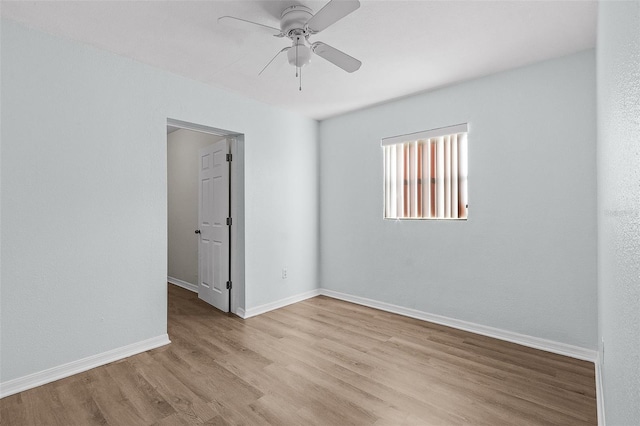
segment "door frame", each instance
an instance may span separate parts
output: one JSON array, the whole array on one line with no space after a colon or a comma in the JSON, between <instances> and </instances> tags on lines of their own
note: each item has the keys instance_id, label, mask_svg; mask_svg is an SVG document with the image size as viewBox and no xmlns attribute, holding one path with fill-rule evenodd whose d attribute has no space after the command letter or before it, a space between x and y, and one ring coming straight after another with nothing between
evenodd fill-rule
<instances>
[{"instance_id":1,"label":"door frame","mask_svg":"<svg viewBox=\"0 0 640 426\"><path fill-rule=\"evenodd\" d=\"M231 301L230 306L230 312L242 317L245 311L245 264L244 197L244 135L240 133L170 118L167 118L165 127L169 126L192 131L227 137L230 141L229 145L232 158L230 165L230 194L231 200L230 204L232 220L230 242L230 255L231 259L230 276L232 283L230 294ZM165 168L165 177L167 172Z\"/></svg>"}]
</instances>

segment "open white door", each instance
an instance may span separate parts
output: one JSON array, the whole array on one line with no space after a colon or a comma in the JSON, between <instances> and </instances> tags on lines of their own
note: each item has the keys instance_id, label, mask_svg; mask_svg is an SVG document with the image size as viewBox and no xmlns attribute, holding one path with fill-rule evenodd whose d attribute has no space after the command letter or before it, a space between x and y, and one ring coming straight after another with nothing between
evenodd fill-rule
<instances>
[{"instance_id":1,"label":"open white door","mask_svg":"<svg viewBox=\"0 0 640 426\"><path fill-rule=\"evenodd\" d=\"M229 267L230 245L230 236L228 220L230 213L229 186L230 180L228 156L229 150L228 140L224 139L200 150L199 189L198 229L195 233L199 234L198 255L198 297L224 312L229 312L229 290L226 283L230 281Z\"/></svg>"}]
</instances>

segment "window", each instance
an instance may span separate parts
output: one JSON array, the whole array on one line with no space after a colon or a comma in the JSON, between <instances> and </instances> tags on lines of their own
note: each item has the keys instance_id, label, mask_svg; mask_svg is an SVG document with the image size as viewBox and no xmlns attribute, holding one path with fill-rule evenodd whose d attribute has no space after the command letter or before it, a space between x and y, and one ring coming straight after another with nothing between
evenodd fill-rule
<instances>
[{"instance_id":1,"label":"window","mask_svg":"<svg viewBox=\"0 0 640 426\"><path fill-rule=\"evenodd\" d=\"M468 200L467 195L467 123L454 126L406 135L382 139L384 155L384 219L467 219Z\"/></svg>"}]
</instances>

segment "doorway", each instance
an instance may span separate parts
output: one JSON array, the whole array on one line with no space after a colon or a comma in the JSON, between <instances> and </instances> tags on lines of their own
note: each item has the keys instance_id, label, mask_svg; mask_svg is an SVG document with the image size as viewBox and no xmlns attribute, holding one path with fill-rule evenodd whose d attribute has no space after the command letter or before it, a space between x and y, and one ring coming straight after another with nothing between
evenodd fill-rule
<instances>
[{"instance_id":1,"label":"doorway","mask_svg":"<svg viewBox=\"0 0 640 426\"><path fill-rule=\"evenodd\" d=\"M168 244L167 281L197 293L201 299L223 311L241 315L244 310L244 147L244 136L238 133L172 119L167 119L167 160ZM222 180L220 173L227 173Z\"/></svg>"}]
</instances>

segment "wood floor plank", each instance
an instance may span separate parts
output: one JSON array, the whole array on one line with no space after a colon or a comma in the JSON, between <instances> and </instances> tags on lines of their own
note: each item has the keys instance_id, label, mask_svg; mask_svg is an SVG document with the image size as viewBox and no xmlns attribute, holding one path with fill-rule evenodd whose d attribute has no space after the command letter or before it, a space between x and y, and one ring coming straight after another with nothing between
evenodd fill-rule
<instances>
[{"instance_id":1,"label":"wood floor plank","mask_svg":"<svg viewBox=\"0 0 640 426\"><path fill-rule=\"evenodd\" d=\"M97 368L87 372L90 380L87 387L89 393L97 405L108 424L142 424L146 422L129 399L128 395L123 390L113 379L109 374L107 368ZM57 422L54 424L66 424Z\"/></svg>"},{"instance_id":2,"label":"wood floor plank","mask_svg":"<svg viewBox=\"0 0 640 426\"><path fill-rule=\"evenodd\" d=\"M26 411L26 407L23 400L25 392L15 394L4 398L0 400L0 421L7 424L24 425L29 424L29 417Z\"/></svg>"},{"instance_id":3,"label":"wood floor plank","mask_svg":"<svg viewBox=\"0 0 640 426\"><path fill-rule=\"evenodd\" d=\"M454 357L443 359L432 357L429 362L431 367L428 371L444 371L449 373L443 377L455 378L460 377L466 384L473 383L477 384L483 383L493 389L505 391L519 397L539 402L550 408L558 408L562 409L572 405L577 410L583 407L584 402L590 399L579 393L566 391L560 388L531 380L512 374L500 377L495 377L490 374L482 374L488 370L486 365L481 363L465 362L466 360ZM420 363L420 358L425 358L422 346L410 342L392 339L389 344L397 342L398 346L394 347L393 354L415 351L418 354L409 365L415 365ZM448 363L447 360L457 360L457 363ZM582 418L588 414L581 413ZM474 371L470 375L468 371ZM468 368L459 368L463 366ZM419 370L416 374L420 374Z\"/></svg>"},{"instance_id":4,"label":"wood floor plank","mask_svg":"<svg viewBox=\"0 0 640 426\"><path fill-rule=\"evenodd\" d=\"M174 409L181 416L173 416L182 418L186 416L191 419L194 425L214 417L217 413L212 409L208 409L204 401L177 377L169 371L159 362L152 356L147 353L143 353L129 358L128 360L143 378L153 386L156 390Z\"/></svg>"},{"instance_id":5,"label":"wood floor plank","mask_svg":"<svg viewBox=\"0 0 640 426\"><path fill-rule=\"evenodd\" d=\"M88 386L90 380L89 373L85 372L75 376L79 380L62 380L56 383L56 388L59 393L60 401L67 413L68 425L72 426L75 425L79 426L92 425L107 425L107 420L89 391Z\"/></svg>"},{"instance_id":6,"label":"wood floor plank","mask_svg":"<svg viewBox=\"0 0 640 426\"><path fill-rule=\"evenodd\" d=\"M0 400L0 423L4 425L128 425L378 425L597 425L594 364L322 296L320 296L245 320L215 310L187 290L169 284L168 328L171 344Z\"/></svg>"},{"instance_id":7,"label":"wood floor plank","mask_svg":"<svg viewBox=\"0 0 640 426\"><path fill-rule=\"evenodd\" d=\"M267 424L298 425L305 424L304 418L299 415L297 410L292 408L292 400L281 395L273 393L268 393L259 399L255 403L251 404L251 409L264 418Z\"/></svg>"},{"instance_id":8,"label":"wood floor plank","mask_svg":"<svg viewBox=\"0 0 640 426\"><path fill-rule=\"evenodd\" d=\"M127 395L129 400L136 410L145 421L149 423L157 422L172 414L176 413L175 409L167 402L147 380L136 371L129 362L123 361L107 365L107 370L109 374L121 389L122 393Z\"/></svg>"}]
</instances>

